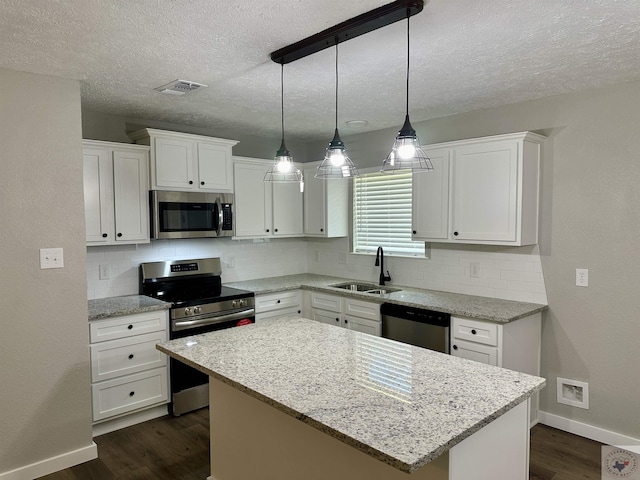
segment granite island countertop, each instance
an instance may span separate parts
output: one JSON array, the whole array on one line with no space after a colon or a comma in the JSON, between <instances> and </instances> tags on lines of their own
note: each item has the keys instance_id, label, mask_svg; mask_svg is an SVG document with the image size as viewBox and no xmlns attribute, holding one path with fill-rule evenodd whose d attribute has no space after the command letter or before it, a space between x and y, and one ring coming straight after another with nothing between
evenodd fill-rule
<instances>
[{"instance_id":1,"label":"granite island countertop","mask_svg":"<svg viewBox=\"0 0 640 480\"><path fill-rule=\"evenodd\" d=\"M154 298L142 295L128 295L126 296L120 296L88 300L88 307L89 321L118 316L129 315L151 311L161 310L170 308L171 304Z\"/></svg>"},{"instance_id":2,"label":"granite island countertop","mask_svg":"<svg viewBox=\"0 0 640 480\"><path fill-rule=\"evenodd\" d=\"M430 290L394 285L388 285L401 290L381 295L376 295L336 288L330 285L348 282L360 282L360 280L312 274L298 274L292 275L226 283L226 286L252 291L259 295L297 289L313 290L342 295L378 303L391 303L419 308L424 308L451 314L499 323L507 323L547 309L547 305L494 298ZM376 283L370 281L366 283Z\"/></svg>"},{"instance_id":3,"label":"granite island countertop","mask_svg":"<svg viewBox=\"0 0 640 480\"><path fill-rule=\"evenodd\" d=\"M405 472L411 472L432 461L544 387L545 379L512 371L305 319L283 318L264 323L213 332L158 344L159 350L371 456ZM394 373L385 377L383 371Z\"/></svg>"}]
</instances>

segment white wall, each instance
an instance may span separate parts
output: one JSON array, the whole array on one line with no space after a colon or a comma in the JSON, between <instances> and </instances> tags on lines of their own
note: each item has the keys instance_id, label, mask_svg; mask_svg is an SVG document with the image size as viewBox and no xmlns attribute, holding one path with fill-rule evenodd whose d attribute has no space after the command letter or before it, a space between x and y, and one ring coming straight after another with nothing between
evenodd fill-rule
<instances>
[{"instance_id":1,"label":"white wall","mask_svg":"<svg viewBox=\"0 0 640 480\"><path fill-rule=\"evenodd\" d=\"M95 454L91 431L91 408L86 291L80 107L80 84L76 81L0 69L0 163L2 174L0 189L0 266L0 306L2 329L0 336L0 478L30 479L46 474L52 457L61 456L54 462L53 469L68 467L68 461L83 461ZM64 269L39 270L39 248L62 247L64 251ZM43 462L34 471L27 468Z\"/></svg>"},{"instance_id":2,"label":"white wall","mask_svg":"<svg viewBox=\"0 0 640 480\"><path fill-rule=\"evenodd\" d=\"M298 239L276 239L256 244L251 240L233 240L226 238L217 239L189 239L153 241L147 245L114 246L110 247L88 247L87 252L87 294L89 299L134 294L138 293L139 285L139 264L144 262L211 257L220 257L222 262L222 275L223 283L265 277L303 273L307 272L307 250L305 242ZM109 265L111 272L111 278L107 280L99 280L99 265ZM231 261L235 266L230 266Z\"/></svg>"}]
</instances>

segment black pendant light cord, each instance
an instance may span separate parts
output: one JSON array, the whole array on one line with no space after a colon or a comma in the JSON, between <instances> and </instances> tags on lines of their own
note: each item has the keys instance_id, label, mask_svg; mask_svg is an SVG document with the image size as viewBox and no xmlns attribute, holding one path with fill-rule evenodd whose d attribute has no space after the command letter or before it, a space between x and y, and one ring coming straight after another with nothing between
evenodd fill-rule
<instances>
[{"instance_id":1,"label":"black pendant light cord","mask_svg":"<svg viewBox=\"0 0 640 480\"><path fill-rule=\"evenodd\" d=\"M406 114L408 117L409 105L409 79L410 57L410 19L411 11L408 7L407 12L407 58L406 81Z\"/></svg>"},{"instance_id":2,"label":"black pendant light cord","mask_svg":"<svg viewBox=\"0 0 640 480\"><path fill-rule=\"evenodd\" d=\"M284 143L284 89L283 82L284 77L283 72L284 68L284 64L281 64L281 123L282 139L282 143Z\"/></svg>"},{"instance_id":3,"label":"black pendant light cord","mask_svg":"<svg viewBox=\"0 0 640 480\"><path fill-rule=\"evenodd\" d=\"M335 60L336 64L335 65L335 83L336 87L335 102L336 106L335 107L335 127L337 131L338 125L338 42L339 44L337 37L336 39L336 51Z\"/></svg>"}]
</instances>

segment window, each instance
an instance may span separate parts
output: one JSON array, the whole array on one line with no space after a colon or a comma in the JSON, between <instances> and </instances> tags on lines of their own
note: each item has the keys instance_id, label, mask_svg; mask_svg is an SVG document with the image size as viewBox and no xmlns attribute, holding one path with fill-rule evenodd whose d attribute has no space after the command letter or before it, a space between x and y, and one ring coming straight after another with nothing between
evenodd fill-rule
<instances>
[{"instance_id":1,"label":"window","mask_svg":"<svg viewBox=\"0 0 640 480\"><path fill-rule=\"evenodd\" d=\"M411 170L389 174L376 172L362 175L353 179L353 252L358 253L375 253L379 245L384 248L385 253L406 256L425 256L425 242L411 240L412 226L412 177Z\"/></svg>"}]
</instances>

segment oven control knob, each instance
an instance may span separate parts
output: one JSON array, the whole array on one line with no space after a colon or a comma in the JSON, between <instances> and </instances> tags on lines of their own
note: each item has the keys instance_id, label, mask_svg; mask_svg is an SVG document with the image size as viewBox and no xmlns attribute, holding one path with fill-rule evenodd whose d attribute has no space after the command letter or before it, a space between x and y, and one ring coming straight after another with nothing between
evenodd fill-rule
<instances>
[{"instance_id":1,"label":"oven control knob","mask_svg":"<svg viewBox=\"0 0 640 480\"><path fill-rule=\"evenodd\" d=\"M232 300L232 308L237 308L238 304L238 300Z\"/></svg>"},{"instance_id":2,"label":"oven control knob","mask_svg":"<svg viewBox=\"0 0 640 480\"><path fill-rule=\"evenodd\" d=\"M240 307L246 306L245 305L245 300L242 300L242 299L238 301Z\"/></svg>"},{"instance_id":3,"label":"oven control knob","mask_svg":"<svg viewBox=\"0 0 640 480\"><path fill-rule=\"evenodd\" d=\"M190 307L186 307L184 311L185 315L193 315L193 309Z\"/></svg>"},{"instance_id":4,"label":"oven control knob","mask_svg":"<svg viewBox=\"0 0 640 480\"><path fill-rule=\"evenodd\" d=\"M202 311L200 306L195 306L193 310L194 314L201 314Z\"/></svg>"}]
</instances>

